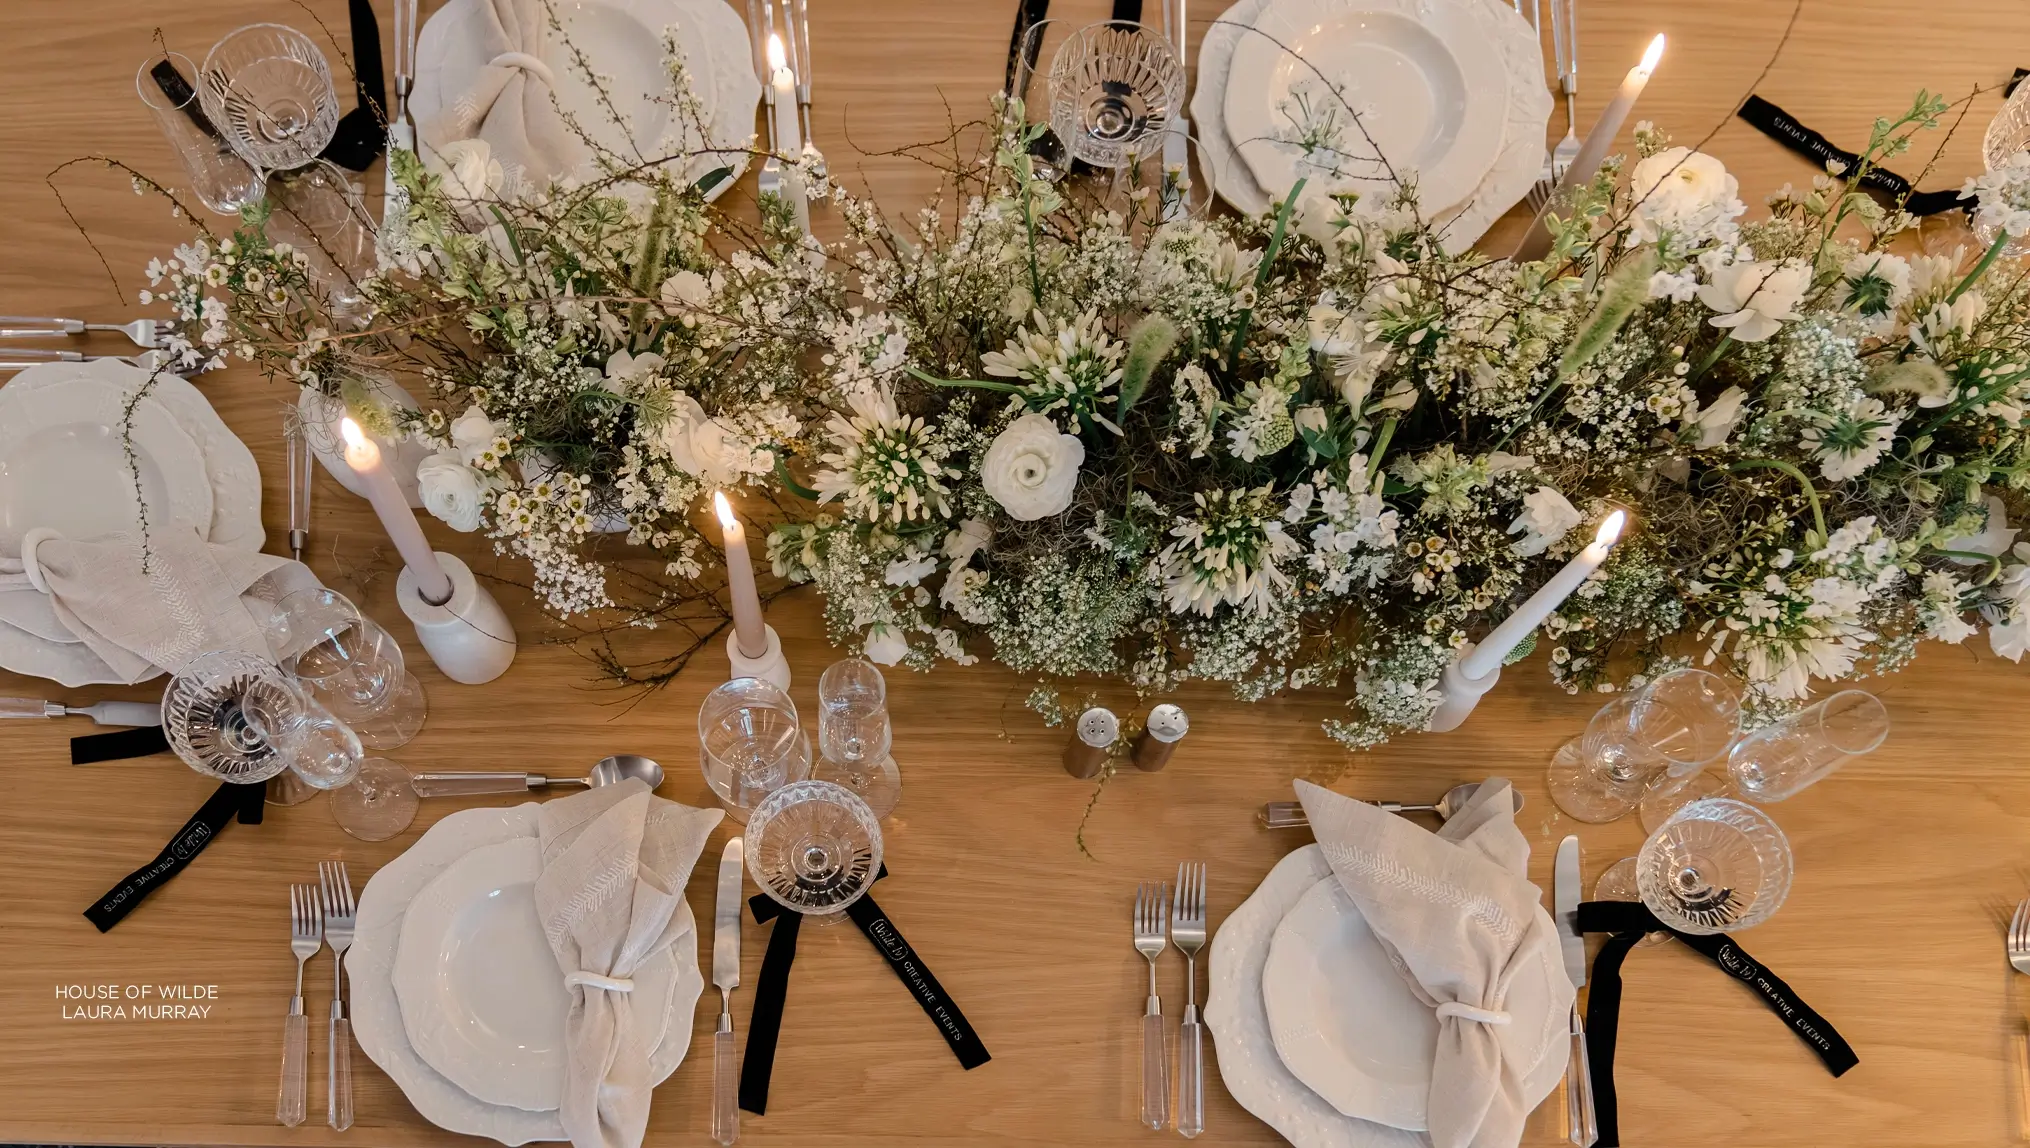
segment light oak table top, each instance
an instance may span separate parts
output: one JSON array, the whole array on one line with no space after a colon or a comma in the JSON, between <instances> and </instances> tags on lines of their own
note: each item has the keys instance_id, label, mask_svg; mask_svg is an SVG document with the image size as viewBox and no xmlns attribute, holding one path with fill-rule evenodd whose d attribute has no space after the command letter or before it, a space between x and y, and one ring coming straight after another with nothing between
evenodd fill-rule
<instances>
[{"instance_id":1,"label":"light oak table top","mask_svg":"<svg viewBox=\"0 0 2030 1148\"><path fill-rule=\"evenodd\" d=\"M1517 669L1462 730L1349 757L1318 732L1340 698L1321 694L1239 705L1206 688L1183 694L1194 728L1165 773L1120 775L1099 794L1058 767L1059 736L1022 707L1029 683L986 665L895 680L892 690L905 800L886 830L891 877L879 897L981 1031L994 1061L966 1074L869 946L849 928L806 931L790 994L769 1115L744 1117L743 1142L760 1145L1147 1144L1134 1118L1144 963L1127 942L1135 880L1170 876L1183 857L1209 861L1213 927L1305 833L1257 829L1254 809L1305 775L1361 797L1429 800L1459 780L1508 775L1526 792L1533 876L1547 878L1553 844L1575 827L1585 844L1588 880L1640 842L1635 822L1576 827L1543 796L1542 767L1595 703L1557 693L1534 664ZM1916 669L1879 684L1897 726L1885 749L1775 811L1796 845L1799 877L1784 910L1742 940L1848 1036L1862 1062L1837 1082L1746 992L1678 945L1639 950L1629 959L1619 1069L1625 1142L1742 1148L1799 1144L1993 1146L2014 1136L2010 1040L2021 1028L1999 922L2023 888L2030 773L2021 762L2030 674L1980 650L1927 647ZM167 757L79 769L64 764L76 721L0 728L9 777L0 826L0 1143L445 1145L459 1139L429 1126L361 1055L355 1130L330 1133L314 1085L311 1124L289 1131L273 1125L280 1022L290 985L285 885L342 856L362 881L463 800L431 802L408 834L378 845L344 837L320 803L272 811L264 826L228 828L198 862L106 936L79 915L94 896L153 854L213 785ZM1727 160L1751 200L1813 171L1726 114L1752 88L1840 141L1856 141L1920 85L1955 97L2004 79L2030 38L2030 10L2011 0L1813 0L1772 64L1792 8L1765 0L1582 4L1586 117L1659 27L1672 44L1639 112ZM113 175L78 167L57 181L129 294L123 303L42 178L63 159L98 152L171 176L175 163L134 98L133 77L159 20L168 45L196 58L225 30L260 19L310 23L288 5L237 0L140 7L124 0L17 0L7 6L0 86L0 312L131 317L139 267L181 237L176 222ZM818 0L814 8L819 139L839 176L908 211L935 177L889 150L938 137L950 113L968 119L1000 80L1014 4ZM723 651L706 652L670 690L644 698L608 689L507 590L524 642L513 670L485 688L448 684L408 642L432 708L424 734L393 756L416 768L572 771L611 751L646 752L672 767L663 796L703 804L692 722L702 695L726 672ZM319 475L312 566L401 634L389 552L364 505ZM272 549L285 535L279 424L289 393L238 371L202 384L270 476L266 521ZM203 1021L64 1022L59 985L218 985L216 1009ZM694 1053L657 1095L650 1144L706 1144L711 1060ZM774 610L805 703L830 659L814 597L800 590ZM1213 1077L1204 1144L1274 1143ZM2000 100L1984 94L1925 187L1957 185L1976 164L1979 131ZM481 569L514 575L476 540L429 523L432 538ZM326 955L311 963L309 1013L323 1015L331 966ZM1162 968L1171 1013L1182 1003L1182 963L1172 953ZM1103 18L1098 0L1059 0L1054 16ZM765 931L748 928L745 984L753 985ZM342 38L345 4L305 0ZM42 694L50 685L0 674L0 692ZM692 885L693 909L710 920L710 876ZM312 1082L324 1074L321 1020L314 1025ZM707 993L694 1032L709 1035L717 1001ZM54 690L69 700L147 692ZM1528 1142L1557 1142L1541 1111ZM1193 5L1199 32L1216 6Z\"/></svg>"}]
</instances>

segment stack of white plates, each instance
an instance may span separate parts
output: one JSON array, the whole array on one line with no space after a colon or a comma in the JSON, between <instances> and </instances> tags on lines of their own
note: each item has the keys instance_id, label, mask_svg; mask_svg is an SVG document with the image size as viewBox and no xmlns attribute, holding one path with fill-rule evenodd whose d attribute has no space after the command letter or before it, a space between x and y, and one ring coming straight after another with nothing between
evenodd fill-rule
<instances>
[{"instance_id":1,"label":"stack of white plates","mask_svg":"<svg viewBox=\"0 0 2030 1148\"><path fill-rule=\"evenodd\" d=\"M254 458L193 385L172 374L158 376L115 360L50 364L22 371L0 389L0 554L17 557L27 532L44 527L79 542L142 530L143 513L151 530L177 521L201 526L212 543L256 552L263 546L260 475ZM0 667L72 686L124 682L58 621L46 595L25 592L0 595Z\"/></svg>"},{"instance_id":2,"label":"stack of white plates","mask_svg":"<svg viewBox=\"0 0 2030 1148\"><path fill-rule=\"evenodd\" d=\"M555 6L565 37L551 36L543 60L557 79L557 105L610 154L648 159L721 148L724 154L698 154L684 175L692 181L718 166L730 166L736 178L744 169L761 90L744 21L724 0L578 0ZM426 124L470 86L471 77L490 62L477 30L488 0L451 0L426 20L418 39L416 82L410 105L417 123ZM665 29L673 29L703 113L703 138L672 101L663 43ZM603 91L590 84L569 50L578 49L601 80ZM590 160L577 172L531 173L588 179L600 173ZM717 196L732 186L731 179L720 182L707 196ZM616 109L626 125L614 122Z\"/></svg>"},{"instance_id":3,"label":"stack of white plates","mask_svg":"<svg viewBox=\"0 0 2030 1148\"><path fill-rule=\"evenodd\" d=\"M354 1035L363 1051L394 1080L425 1119L447 1130L492 1138L508 1145L565 1138L557 1110L565 1075L564 1028L569 997L536 912L532 889L540 868L535 802L508 809L471 809L449 814L368 882L358 903L356 939L347 955ZM636 975L631 1001L637 1024L645 1026L653 1084L674 1072L689 1046L693 1009L703 988L694 918L687 906L679 906L679 939Z\"/></svg>"},{"instance_id":4,"label":"stack of white plates","mask_svg":"<svg viewBox=\"0 0 2030 1148\"><path fill-rule=\"evenodd\" d=\"M1208 156L1220 196L1245 213L1259 214L1287 193L1300 175L1325 190L1390 194L1394 178L1414 172L1422 215L1442 228L1447 250L1462 251L1530 190L1545 157L1545 125L1552 107L1536 32L1505 0L1239 0L1208 30L1202 42L1191 118ZM1289 140L1305 120L1315 128L1330 124L1338 149L1320 172Z\"/></svg>"},{"instance_id":5,"label":"stack of white plates","mask_svg":"<svg viewBox=\"0 0 2030 1148\"><path fill-rule=\"evenodd\" d=\"M1299 1148L1403 1148L1428 1144L1426 1110L1439 1031L1435 1011L1415 996L1314 843L1287 856L1222 924L1212 943L1205 1023L1214 1037L1222 1079L1236 1100ZM1506 1066L1521 1066L1523 1092L1541 1096L1554 1087L1565 1066L1566 1013L1551 1010L1551 982L1565 976L1561 966L1516 971L1503 1004L1514 1020L1498 1030Z\"/></svg>"}]
</instances>

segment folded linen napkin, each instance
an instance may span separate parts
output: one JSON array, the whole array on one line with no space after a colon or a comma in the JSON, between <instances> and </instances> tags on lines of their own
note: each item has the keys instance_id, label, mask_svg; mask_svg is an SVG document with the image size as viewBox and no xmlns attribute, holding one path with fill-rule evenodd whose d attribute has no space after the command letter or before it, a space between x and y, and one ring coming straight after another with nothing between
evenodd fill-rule
<instances>
[{"instance_id":1,"label":"folded linen napkin","mask_svg":"<svg viewBox=\"0 0 2030 1148\"><path fill-rule=\"evenodd\" d=\"M80 543L39 529L28 534L21 558L0 557L0 622L48 639L45 610L124 682L140 682L166 671L176 673L199 655L220 650L242 651L270 660L296 651L270 649L263 622L274 613L274 604L293 591L320 585L314 574L299 561L209 543L189 523L179 522L148 530L145 545L137 535L119 534Z\"/></svg>"},{"instance_id":2,"label":"folded linen napkin","mask_svg":"<svg viewBox=\"0 0 2030 1148\"><path fill-rule=\"evenodd\" d=\"M572 997L566 1021L567 1072L560 1113L564 1131L577 1148L639 1148L645 1135L651 1097L649 1032L636 1021L631 999L633 974L653 956L681 938L674 916L698 857L724 811L696 809L655 797L643 781L632 779L543 804L537 816L543 868L533 890L539 917Z\"/></svg>"},{"instance_id":3,"label":"folded linen napkin","mask_svg":"<svg viewBox=\"0 0 2030 1148\"><path fill-rule=\"evenodd\" d=\"M553 98L557 70L569 65L549 59L549 6L546 0L477 0L474 24L480 53L489 59L462 89L447 91L442 111L420 126L426 159L457 141L476 138L489 144L492 157L500 161L510 187L522 180L540 186L577 169L586 157L586 149L561 118Z\"/></svg>"},{"instance_id":4,"label":"folded linen napkin","mask_svg":"<svg viewBox=\"0 0 2030 1148\"><path fill-rule=\"evenodd\" d=\"M1503 779L1490 779L1436 835L1399 816L1299 780L1295 788L1334 875L1354 902L1414 994L1438 1012L1440 1029L1426 1116L1433 1148L1510 1148L1520 1142L1527 1114L1557 1085L1569 1054L1568 1015L1576 991L1564 973L1554 922L1540 904L1540 891L1525 878L1529 845L1515 823L1510 785Z\"/></svg>"}]
</instances>

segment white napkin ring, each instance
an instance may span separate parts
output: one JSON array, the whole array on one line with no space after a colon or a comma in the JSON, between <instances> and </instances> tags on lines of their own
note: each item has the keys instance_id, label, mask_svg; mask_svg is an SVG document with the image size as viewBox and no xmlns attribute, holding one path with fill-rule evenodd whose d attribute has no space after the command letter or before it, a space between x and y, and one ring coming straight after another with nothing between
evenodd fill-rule
<instances>
[{"instance_id":1,"label":"white napkin ring","mask_svg":"<svg viewBox=\"0 0 2030 1148\"><path fill-rule=\"evenodd\" d=\"M53 593L37 558L37 549L43 541L63 538L59 532L49 528L35 528L27 531L21 542L21 561L23 570L33 588L46 595Z\"/></svg>"},{"instance_id":2,"label":"white napkin ring","mask_svg":"<svg viewBox=\"0 0 2030 1148\"><path fill-rule=\"evenodd\" d=\"M1447 1001L1438 1005L1435 1011L1439 1019L1454 1017L1491 1025L1509 1025L1513 1019L1508 1011L1482 1009L1456 1001Z\"/></svg>"},{"instance_id":3,"label":"white napkin ring","mask_svg":"<svg viewBox=\"0 0 2030 1148\"><path fill-rule=\"evenodd\" d=\"M568 973L564 981L567 988L583 986L592 987L614 992L631 993L635 987L632 979L611 977L584 971Z\"/></svg>"},{"instance_id":4,"label":"white napkin ring","mask_svg":"<svg viewBox=\"0 0 2030 1148\"><path fill-rule=\"evenodd\" d=\"M489 67L510 67L519 68L530 73L548 86L554 89L556 85L555 77L549 66L539 58L523 52L506 52L489 61Z\"/></svg>"}]
</instances>

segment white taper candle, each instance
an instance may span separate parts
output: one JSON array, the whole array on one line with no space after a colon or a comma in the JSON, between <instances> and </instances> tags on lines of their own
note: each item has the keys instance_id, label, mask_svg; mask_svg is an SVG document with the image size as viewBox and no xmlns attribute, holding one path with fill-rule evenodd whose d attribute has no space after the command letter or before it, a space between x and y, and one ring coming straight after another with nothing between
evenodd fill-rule
<instances>
[{"instance_id":1,"label":"white taper candle","mask_svg":"<svg viewBox=\"0 0 2030 1148\"><path fill-rule=\"evenodd\" d=\"M370 502L406 567L414 573L419 594L428 602L439 604L450 600L454 586L424 534L395 479L383 463L380 448L351 417L343 417L340 426L345 445L345 460L361 481Z\"/></svg>"},{"instance_id":2,"label":"white taper candle","mask_svg":"<svg viewBox=\"0 0 2030 1148\"><path fill-rule=\"evenodd\" d=\"M1538 628L1606 559L1626 523L1626 512L1616 509L1600 524L1596 538L1476 646L1459 664L1460 674L1469 679L1479 679L1500 668L1507 653Z\"/></svg>"}]
</instances>

